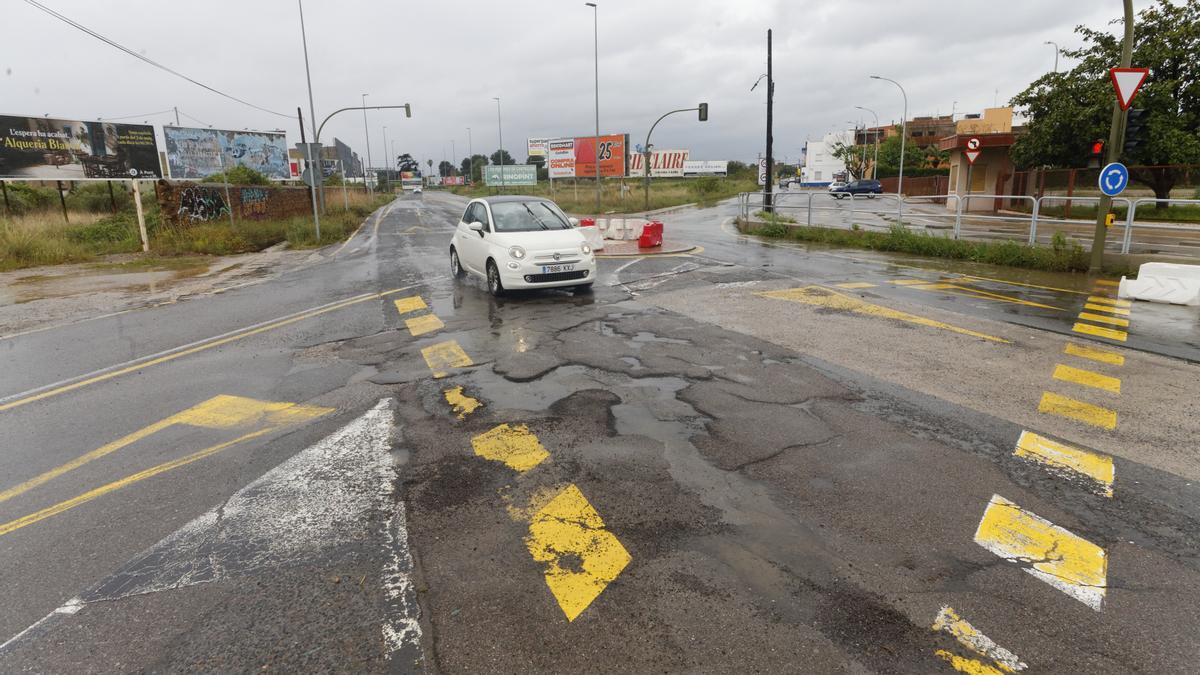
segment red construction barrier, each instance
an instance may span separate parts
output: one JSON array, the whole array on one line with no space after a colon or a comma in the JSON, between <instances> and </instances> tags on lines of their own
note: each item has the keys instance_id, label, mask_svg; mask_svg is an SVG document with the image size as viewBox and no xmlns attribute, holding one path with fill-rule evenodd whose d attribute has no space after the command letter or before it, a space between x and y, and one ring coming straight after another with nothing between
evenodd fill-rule
<instances>
[{"instance_id":1,"label":"red construction barrier","mask_svg":"<svg viewBox=\"0 0 1200 675\"><path fill-rule=\"evenodd\" d=\"M659 221L651 221L643 226L643 231L639 238L638 243L639 248L649 248L661 246L663 241L663 223Z\"/></svg>"},{"instance_id":2,"label":"red construction barrier","mask_svg":"<svg viewBox=\"0 0 1200 675\"><path fill-rule=\"evenodd\" d=\"M579 222L579 227L595 227L596 223L595 218L582 218Z\"/></svg>"}]
</instances>

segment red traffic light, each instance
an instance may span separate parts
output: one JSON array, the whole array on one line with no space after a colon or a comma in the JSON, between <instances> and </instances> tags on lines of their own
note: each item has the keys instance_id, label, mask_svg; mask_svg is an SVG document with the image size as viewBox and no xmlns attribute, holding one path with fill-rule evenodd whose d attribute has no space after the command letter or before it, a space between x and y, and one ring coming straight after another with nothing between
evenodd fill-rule
<instances>
[{"instance_id":1,"label":"red traffic light","mask_svg":"<svg viewBox=\"0 0 1200 675\"><path fill-rule=\"evenodd\" d=\"M1103 141L1095 141L1092 145L1092 155L1098 156L1103 154L1104 149L1104 145L1105 145Z\"/></svg>"}]
</instances>

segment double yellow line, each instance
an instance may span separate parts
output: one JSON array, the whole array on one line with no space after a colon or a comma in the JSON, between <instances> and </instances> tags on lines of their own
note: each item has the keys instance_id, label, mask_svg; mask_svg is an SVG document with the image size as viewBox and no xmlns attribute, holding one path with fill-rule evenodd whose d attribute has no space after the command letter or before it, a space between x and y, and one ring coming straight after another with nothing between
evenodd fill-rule
<instances>
[{"instance_id":1,"label":"double yellow line","mask_svg":"<svg viewBox=\"0 0 1200 675\"><path fill-rule=\"evenodd\" d=\"M171 350L97 372L72 381L54 385L26 394L18 394L16 398L0 403L0 412L12 409L112 379L230 343L363 302L384 297L413 288L415 284L406 287L375 293L370 293L335 302L207 339Z\"/></svg>"}]
</instances>

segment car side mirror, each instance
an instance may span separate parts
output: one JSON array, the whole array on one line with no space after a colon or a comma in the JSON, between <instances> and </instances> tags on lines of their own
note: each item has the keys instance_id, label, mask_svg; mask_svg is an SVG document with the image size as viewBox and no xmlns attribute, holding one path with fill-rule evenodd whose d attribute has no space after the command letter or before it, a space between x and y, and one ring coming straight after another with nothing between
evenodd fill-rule
<instances>
[{"instance_id":1,"label":"car side mirror","mask_svg":"<svg viewBox=\"0 0 1200 675\"><path fill-rule=\"evenodd\" d=\"M468 229L474 231L482 233L484 230L484 225L479 221L474 221L468 224Z\"/></svg>"},{"instance_id":2,"label":"car side mirror","mask_svg":"<svg viewBox=\"0 0 1200 675\"><path fill-rule=\"evenodd\" d=\"M578 219L574 217L569 217L569 222L572 227L579 227L579 219Z\"/></svg>"}]
</instances>

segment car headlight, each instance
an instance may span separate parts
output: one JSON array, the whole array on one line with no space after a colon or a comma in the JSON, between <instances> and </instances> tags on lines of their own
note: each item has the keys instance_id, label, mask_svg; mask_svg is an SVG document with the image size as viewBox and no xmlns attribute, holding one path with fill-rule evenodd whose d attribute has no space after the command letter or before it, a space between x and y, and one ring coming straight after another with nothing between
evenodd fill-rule
<instances>
[{"instance_id":1,"label":"car headlight","mask_svg":"<svg viewBox=\"0 0 1200 675\"><path fill-rule=\"evenodd\" d=\"M586 241L581 244L581 250L584 255L589 255L592 251L590 246Z\"/></svg>"},{"instance_id":2,"label":"car headlight","mask_svg":"<svg viewBox=\"0 0 1200 675\"><path fill-rule=\"evenodd\" d=\"M521 260L526 257L526 253L525 249L519 246L513 246L509 248L508 252L511 257L517 260Z\"/></svg>"}]
</instances>

